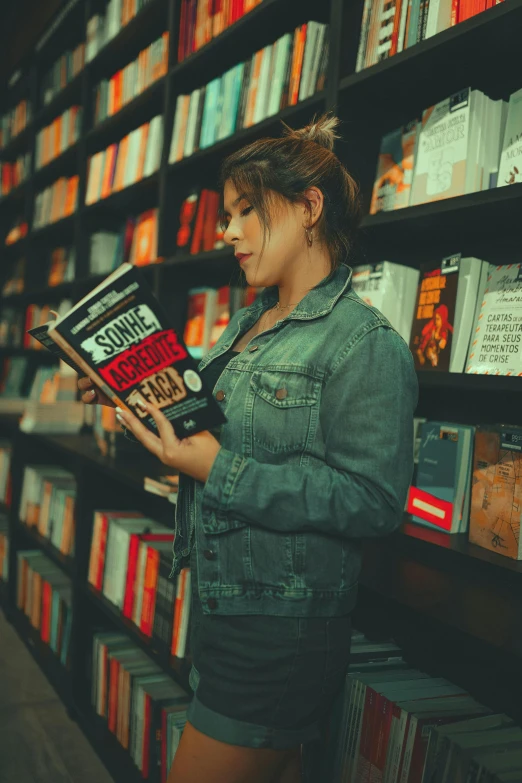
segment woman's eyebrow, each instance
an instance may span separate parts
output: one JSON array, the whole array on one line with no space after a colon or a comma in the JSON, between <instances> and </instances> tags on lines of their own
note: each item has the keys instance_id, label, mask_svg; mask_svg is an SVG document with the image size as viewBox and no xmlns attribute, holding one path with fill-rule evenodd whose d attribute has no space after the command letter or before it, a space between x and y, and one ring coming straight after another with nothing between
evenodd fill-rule
<instances>
[{"instance_id":1,"label":"woman's eyebrow","mask_svg":"<svg viewBox=\"0 0 522 783\"><path fill-rule=\"evenodd\" d=\"M242 200L246 199L246 195L247 194L243 193L236 198L232 204L232 208L236 207ZM223 214L230 217L230 214L226 209Z\"/></svg>"}]
</instances>

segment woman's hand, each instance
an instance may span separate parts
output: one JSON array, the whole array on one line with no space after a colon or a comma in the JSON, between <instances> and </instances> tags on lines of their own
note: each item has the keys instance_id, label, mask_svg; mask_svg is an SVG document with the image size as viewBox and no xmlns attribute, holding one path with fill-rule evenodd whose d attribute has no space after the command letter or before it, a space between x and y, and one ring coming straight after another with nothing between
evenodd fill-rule
<instances>
[{"instance_id":1,"label":"woman's hand","mask_svg":"<svg viewBox=\"0 0 522 783\"><path fill-rule=\"evenodd\" d=\"M83 377L78 380L78 388L82 393L81 400L86 404L99 404L114 408L115 406L113 402L95 385L89 377Z\"/></svg>"},{"instance_id":2,"label":"woman's hand","mask_svg":"<svg viewBox=\"0 0 522 783\"><path fill-rule=\"evenodd\" d=\"M157 425L158 436L146 428L136 416L132 413L116 408L118 421L132 433L139 442L166 465L194 478L202 482L206 481L216 457L220 449L220 444L209 431L205 431L181 440L177 437L171 424L162 412L152 405L140 401L136 403L145 411L153 417Z\"/></svg>"}]
</instances>

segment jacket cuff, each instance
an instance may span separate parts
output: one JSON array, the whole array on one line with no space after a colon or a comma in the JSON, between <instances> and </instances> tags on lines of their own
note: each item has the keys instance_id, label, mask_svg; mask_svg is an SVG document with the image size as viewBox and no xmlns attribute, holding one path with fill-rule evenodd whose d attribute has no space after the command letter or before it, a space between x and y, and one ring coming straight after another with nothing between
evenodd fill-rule
<instances>
[{"instance_id":1,"label":"jacket cuff","mask_svg":"<svg viewBox=\"0 0 522 783\"><path fill-rule=\"evenodd\" d=\"M202 502L202 511L209 515L222 527L225 522L236 483L246 463L246 459L241 455L230 451L221 447L215 459L203 489Z\"/></svg>"}]
</instances>

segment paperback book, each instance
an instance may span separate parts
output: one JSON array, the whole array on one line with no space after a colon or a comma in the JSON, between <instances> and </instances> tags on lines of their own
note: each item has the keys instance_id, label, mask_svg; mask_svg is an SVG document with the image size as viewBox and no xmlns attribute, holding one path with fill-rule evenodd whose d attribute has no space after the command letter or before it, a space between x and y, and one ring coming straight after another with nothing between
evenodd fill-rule
<instances>
[{"instance_id":1,"label":"paperback book","mask_svg":"<svg viewBox=\"0 0 522 783\"><path fill-rule=\"evenodd\" d=\"M156 432L155 419L140 408L138 402L148 402L160 409L171 422L178 437L182 438L218 426L227 420L205 385L182 339L172 327L169 319L142 278L140 271L128 263L122 265L66 313L47 325L47 335L68 358L72 366L91 378L101 390L115 405L133 412L151 431Z\"/></svg>"}]
</instances>

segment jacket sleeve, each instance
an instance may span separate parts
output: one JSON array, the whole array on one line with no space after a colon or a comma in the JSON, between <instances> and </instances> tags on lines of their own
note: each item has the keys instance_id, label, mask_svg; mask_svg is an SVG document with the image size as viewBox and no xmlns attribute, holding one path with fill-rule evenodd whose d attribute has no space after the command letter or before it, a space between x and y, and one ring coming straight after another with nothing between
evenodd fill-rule
<instances>
[{"instance_id":1,"label":"jacket sleeve","mask_svg":"<svg viewBox=\"0 0 522 783\"><path fill-rule=\"evenodd\" d=\"M413 468L413 417L418 395L418 386L411 353L402 338L388 326L380 324L370 329L340 356L323 390L320 413L320 422L326 447L325 464L307 466L266 464L222 448L218 454L204 487L202 496L203 526L206 533L217 533L247 524L279 532L299 532L312 531L349 538L372 537L390 533L400 525Z\"/></svg>"}]
</instances>

